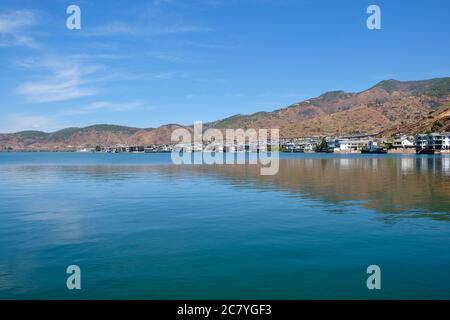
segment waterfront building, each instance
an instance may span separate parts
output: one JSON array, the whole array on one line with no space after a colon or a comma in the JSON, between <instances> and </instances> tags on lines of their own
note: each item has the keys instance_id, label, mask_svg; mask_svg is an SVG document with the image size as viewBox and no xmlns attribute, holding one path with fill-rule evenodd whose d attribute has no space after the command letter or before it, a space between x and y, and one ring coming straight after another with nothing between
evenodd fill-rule
<instances>
[{"instance_id":1,"label":"waterfront building","mask_svg":"<svg viewBox=\"0 0 450 320\"><path fill-rule=\"evenodd\" d=\"M307 138L288 138L280 139L280 145L285 151L290 152L314 152L319 144L320 144L321 140L319 137L309 137Z\"/></svg>"},{"instance_id":2,"label":"waterfront building","mask_svg":"<svg viewBox=\"0 0 450 320\"><path fill-rule=\"evenodd\" d=\"M304 146L293 143L284 143L286 144L282 145L282 149L286 151L286 152L290 152L303 153L304 151Z\"/></svg>"},{"instance_id":3,"label":"waterfront building","mask_svg":"<svg viewBox=\"0 0 450 320\"><path fill-rule=\"evenodd\" d=\"M442 141L443 137L442 134L438 133L432 133L428 135L428 146L435 150L441 150L442 148Z\"/></svg>"},{"instance_id":4,"label":"waterfront building","mask_svg":"<svg viewBox=\"0 0 450 320\"><path fill-rule=\"evenodd\" d=\"M129 146L128 151L128 152L135 153L141 153L145 151L145 147L143 146Z\"/></svg>"},{"instance_id":5,"label":"waterfront building","mask_svg":"<svg viewBox=\"0 0 450 320\"><path fill-rule=\"evenodd\" d=\"M447 133L442 133L442 149L445 150L450 150L450 132L445 132Z\"/></svg>"},{"instance_id":6,"label":"waterfront building","mask_svg":"<svg viewBox=\"0 0 450 320\"><path fill-rule=\"evenodd\" d=\"M428 134L420 134L416 135L416 149L421 150L446 150L450 149L450 133L432 133Z\"/></svg>"},{"instance_id":7,"label":"waterfront building","mask_svg":"<svg viewBox=\"0 0 450 320\"><path fill-rule=\"evenodd\" d=\"M395 135L394 141L392 147L397 149L398 148L414 148L415 146L415 141L414 137L410 137L405 135L397 135L396 137Z\"/></svg>"},{"instance_id":8,"label":"waterfront building","mask_svg":"<svg viewBox=\"0 0 450 320\"><path fill-rule=\"evenodd\" d=\"M418 134L417 136L416 134L415 141L416 149L428 149L428 135L426 134Z\"/></svg>"},{"instance_id":9,"label":"waterfront building","mask_svg":"<svg viewBox=\"0 0 450 320\"><path fill-rule=\"evenodd\" d=\"M369 143L373 143L373 141L369 139L361 139L355 138L357 139L337 139L335 143L336 147L340 151L346 152L359 151L361 150L369 145Z\"/></svg>"}]
</instances>

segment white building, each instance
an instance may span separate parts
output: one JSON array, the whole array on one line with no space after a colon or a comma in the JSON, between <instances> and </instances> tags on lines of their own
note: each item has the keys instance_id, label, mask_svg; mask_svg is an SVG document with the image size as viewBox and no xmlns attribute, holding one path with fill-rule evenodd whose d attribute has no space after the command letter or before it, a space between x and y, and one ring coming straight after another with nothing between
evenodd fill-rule
<instances>
[{"instance_id":1,"label":"white building","mask_svg":"<svg viewBox=\"0 0 450 320\"><path fill-rule=\"evenodd\" d=\"M450 133L442 133L442 149L449 150L450 150Z\"/></svg>"},{"instance_id":2,"label":"white building","mask_svg":"<svg viewBox=\"0 0 450 320\"><path fill-rule=\"evenodd\" d=\"M369 142L373 141L372 140L364 139L347 139L343 140L338 140L336 144L336 146L340 151L344 151L346 152L362 150L363 148L368 146ZM373 144L376 145L376 143Z\"/></svg>"},{"instance_id":3,"label":"white building","mask_svg":"<svg viewBox=\"0 0 450 320\"><path fill-rule=\"evenodd\" d=\"M399 135L395 137L393 145L394 148L414 148L415 146L414 137L409 137L405 135Z\"/></svg>"}]
</instances>

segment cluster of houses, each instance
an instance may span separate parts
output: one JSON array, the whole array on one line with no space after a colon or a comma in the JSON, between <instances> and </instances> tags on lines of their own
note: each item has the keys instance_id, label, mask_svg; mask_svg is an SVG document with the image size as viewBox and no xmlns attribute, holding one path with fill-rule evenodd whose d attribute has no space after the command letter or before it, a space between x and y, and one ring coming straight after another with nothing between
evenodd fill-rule
<instances>
[{"instance_id":1,"label":"cluster of houses","mask_svg":"<svg viewBox=\"0 0 450 320\"><path fill-rule=\"evenodd\" d=\"M280 146L283 151L290 152L314 152L319 151L323 152L346 153L386 153L388 149L394 152L410 152L423 153L450 152L450 133L447 132L443 133L439 133L419 134L415 136L410 136L403 134L394 135L394 139L378 138L374 135L358 135L338 137L330 137L322 138L318 137L304 138L282 139ZM326 146L324 149L324 143Z\"/></svg>"},{"instance_id":2,"label":"cluster of houses","mask_svg":"<svg viewBox=\"0 0 450 320\"><path fill-rule=\"evenodd\" d=\"M325 152L348 153L359 152L370 147L381 145L385 142L383 139L376 139L375 136L369 135L355 135L351 136L331 137L324 138L320 137L301 138L289 139L281 139L280 144L282 150L286 152L318 152L316 151Z\"/></svg>"},{"instance_id":3,"label":"cluster of houses","mask_svg":"<svg viewBox=\"0 0 450 320\"><path fill-rule=\"evenodd\" d=\"M101 151L111 153L154 153L171 152L172 150L172 146L167 144L158 145L154 144L152 145L144 146L139 145L133 146L125 146L121 145L110 147L105 148Z\"/></svg>"},{"instance_id":4,"label":"cluster of houses","mask_svg":"<svg viewBox=\"0 0 450 320\"><path fill-rule=\"evenodd\" d=\"M281 142L281 149L286 152L306 152L304 153L313 152L344 153L358 153L371 147L375 147L383 145L385 139L376 139L375 136L367 135L352 135L354 136L330 137L322 138L316 137L301 139L284 139Z\"/></svg>"},{"instance_id":5,"label":"cluster of houses","mask_svg":"<svg viewBox=\"0 0 450 320\"><path fill-rule=\"evenodd\" d=\"M444 132L442 133L438 133L418 134L415 136L397 135L394 140L392 147L397 149L401 148L406 149L415 149L419 153L450 152L450 132Z\"/></svg>"},{"instance_id":6,"label":"cluster of houses","mask_svg":"<svg viewBox=\"0 0 450 320\"><path fill-rule=\"evenodd\" d=\"M154 153L171 152L174 146L167 144L159 145L153 144L155 145L142 146L144 145L118 145L106 147L98 146L95 148L82 148L77 150L77 152L93 152L116 153Z\"/></svg>"},{"instance_id":7,"label":"cluster of houses","mask_svg":"<svg viewBox=\"0 0 450 320\"><path fill-rule=\"evenodd\" d=\"M359 135L332 137L282 138L279 142L279 150L285 152L295 152L300 153L317 152L340 153L386 153L388 149L392 152L430 153L441 152L450 152L450 133L431 133L427 134L419 134L415 136L410 136L403 134L397 134L394 139L380 138L373 135ZM131 146L119 145L108 147L98 147L94 149L81 149L82 152L97 151L111 153L150 153L171 152L175 149L175 145L167 144L158 145L155 144L146 146ZM209 146L208 150L218 152L263 152L269 150L269 146L263 145L241 144L236 143L232 145L217 146L213 147ZM199 152L204 151L207 146L204 144L190 144L177 151L192 152Z\"/></svg>"},{"instance_id":8,"label":"cluster of houses","mask_svg":"<svg viewBox=\"0 0 450 320\"><path fill-rule=\"evenodd\" d=\"M320 144L322 140L320 137L307 137L309 138L304 138L280 139L280 146L282 151L289 152L315 152Z\"/></svg>"}]
</instances>

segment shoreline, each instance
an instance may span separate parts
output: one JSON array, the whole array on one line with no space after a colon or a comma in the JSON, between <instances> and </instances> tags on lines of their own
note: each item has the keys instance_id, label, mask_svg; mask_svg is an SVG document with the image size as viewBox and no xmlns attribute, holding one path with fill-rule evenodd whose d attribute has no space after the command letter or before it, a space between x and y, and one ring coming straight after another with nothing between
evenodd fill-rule
<instances>
[{"instance_id":1,"label":"shoreline","mask_svg":"<svg viewBox=\"0 0 450 320\"><path fill-rule=\"evenodd\" d=\"M69 150L54 151L48 150L9 150L11 151L0 150L0 154L4 154L21 153L25 154L30 153L49 153L56 154L60 153L83 154L165 154L172 153L167 151L155 152L120 152L116 153L106 152L84 152ZM360 151L354 151L344 152L340 151L330 152L300 152L278 151L279 153L284 154L325 154L348 155L354 155L365 154ZM387 153L365 153L371 155L396 155L394 154L403 155L418 155L415 150L398 150L392 149L387 151ZM450 154L450 150L443 150L441 151L436 151L433 155ZM229 152L227 153L240 154L244 153L247 154L258 154L258 152ZM189 152L192 153L196 153L201 151ZM224 154L228 152L219 152Z\"/></svg>"}]
</instances>

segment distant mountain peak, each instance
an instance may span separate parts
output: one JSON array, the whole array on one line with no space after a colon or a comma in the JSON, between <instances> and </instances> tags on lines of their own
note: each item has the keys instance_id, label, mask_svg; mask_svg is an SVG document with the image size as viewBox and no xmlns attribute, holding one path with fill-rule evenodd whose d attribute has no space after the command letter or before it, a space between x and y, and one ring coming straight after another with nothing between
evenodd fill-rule
<instances>
[{"instance_id":1,"label":"distant mountain peak","mask_svg":"<svg viewBox=\"0 0 450 320\"><path fill-rule=\"evenodd\" d=\"M401 81L394 79L389 79L387 80L383 80L378 83L373 87L370 89L376 88L380 88L388 92L389 93L391 93L395 91L399 91L401 87L399 86L403 83Z\"/></svg>"},{"instance_id":2,"label":"distant mountain peak","mask_svg":"<svg viewBox=\"0 0 450 320\"><path fill-rule=\"evenodd\" d=\"M438 119L443 129L450 130L450 119L448 115L450 108L450 77L415 81L402 81L391 79L381 81L370 89L357 93L350 93L342 90L330 91L311 99L269 112L259 112L249 115L237 114L227 118L204 124L204 129L211 128L225 129L230 128L249 128L260 129L280 128L280 137L331 136L357 133L374 134L398 132L411 133L426 131ZM118 144L133 145L163 144L170 143L172 131L177 128L185 128L191 131L192 127L175 124L166 124L155 129L151 128L145 129L109 124L97 124L83 128L68 128L50 133L35 131L24 131L13 134L0 134L0 150L70 150L98 145L109 146Z\"/></svg>"},{"instance_id":3,"label":"distant mountain peak","mask_svg":"<svg viewBox=\"0 0 450 320\"><path fill-rule=\"evenodd\" d=\"M389 93L394 93L392 92L398 91L413 95L423 95L421 94L432 96L444 96L450 94L450 77L446 77L442 78L435 78L427 80L407 81L402 81L393 79L385 80L381 81L370 89L376 88L380 88L384 90Z\"/></svg>"},{"instance_id":4,"label":"distant mountain peak","mask_svg":"<svg viewBox=\"0 0 450 320\"><path fill-rule=\"evenodd\" d=\"M351 93L346 92L342 90L337 90L333 91L330 91L326 92L315 99L317 100L320 99L328 101L334 100L342 98L346 98L352 95Z\"/></svg>"}]
</instances>

